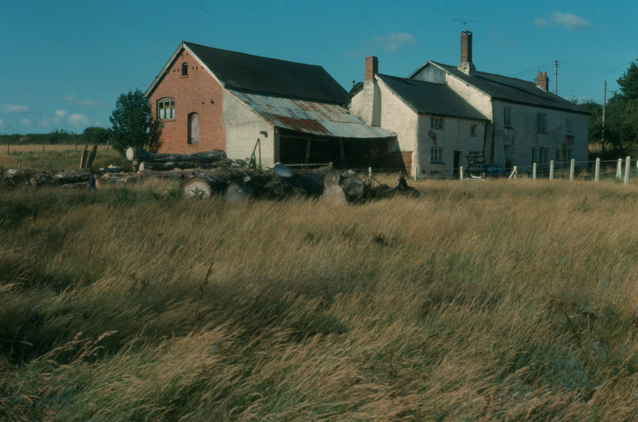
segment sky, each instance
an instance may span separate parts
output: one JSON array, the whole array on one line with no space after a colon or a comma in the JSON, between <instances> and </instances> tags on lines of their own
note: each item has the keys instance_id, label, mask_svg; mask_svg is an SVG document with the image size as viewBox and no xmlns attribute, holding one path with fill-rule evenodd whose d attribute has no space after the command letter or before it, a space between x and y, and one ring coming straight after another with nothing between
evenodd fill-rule
<instances>
[{"instance_id":1,"label":"sky","mask_svg":"<svg viewBox=\"0 0 638 422\"><path fill-rule=\"evenodd\" d=\"M607 80L607 99L618 86L616 81L638 57L638 6L634 0L598 1L537 1L532 2L424 1L271 1L111 0L107 1L69 0L0 0L0 52L3 58L0 68L0 133L46 133L57 129L79 133L91 126L111 127L109 119L119 95L135 88L145 92L182 41L250 54L322 66L347 90L364 77L364 57L371 55L379 57L379 73L406 77L427 60L458 66L460 59L460 33L464 28L473 32L473 61L477 70L534 81L538 71L546 71L550 79L550 90L554 88L554 61L558 62L558 96L602 102Z\"/></svg>"}]
</instances>

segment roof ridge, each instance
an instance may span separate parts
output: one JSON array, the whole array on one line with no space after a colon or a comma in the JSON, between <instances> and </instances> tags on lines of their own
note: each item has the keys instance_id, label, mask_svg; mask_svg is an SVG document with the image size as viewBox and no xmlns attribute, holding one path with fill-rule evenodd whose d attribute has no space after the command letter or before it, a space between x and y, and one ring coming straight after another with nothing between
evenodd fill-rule
<instances>
[{"instance_id":1,"label":"roof ridge","mask_svg":"<svg viewBox=\"0 0 638 422\"><path fill-rule=\"evenodd\" d=\"M275 58L268 57L247 53L213 47L208 46L196 43L185 41L181 41L186 45L193 45L204 48L214 50L235 54L264 59L277 61L281 62L294 64L306 66L323 68L324 66L291 61Z\"/></svg>"}]
</instances>

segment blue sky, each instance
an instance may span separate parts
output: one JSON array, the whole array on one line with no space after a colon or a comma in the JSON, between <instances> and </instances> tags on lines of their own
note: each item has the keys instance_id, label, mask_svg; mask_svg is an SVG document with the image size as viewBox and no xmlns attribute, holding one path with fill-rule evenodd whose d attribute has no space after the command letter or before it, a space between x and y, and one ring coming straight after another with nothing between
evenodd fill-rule
<instances>
[{"instance_id":1,"label":"blue sky","mask_svg":"<svg viewBox=\"0 0 638 422\"><path fill-rule=\"evenodd\" d=\"M554 1L514 2L334 1L312 2L286 1L225 1L111 0L102 2L67 0L26 0L19 2L2 1L0 17L0 51L4 59L0 71L0 133L35 133L63 129L79 133L89 126L110 127L109 117L119 94L138 88L145 91L183 40L223 49L322 66L347 90L363 77L365 55L377 55L381 73L405 77L427 60L456 65L459 61L461 23L455 19L472 20L465 28L473 32L473 60L478 70L533 81L539 70L548 72L552 90L554 83L554 60L558 61L558 94L566 98L591 99L602 103L603 81L608 80L608 91L617 90L616 80L638 56L638 8L634 0L602 1Z\"/></svg>"}]
</instances>

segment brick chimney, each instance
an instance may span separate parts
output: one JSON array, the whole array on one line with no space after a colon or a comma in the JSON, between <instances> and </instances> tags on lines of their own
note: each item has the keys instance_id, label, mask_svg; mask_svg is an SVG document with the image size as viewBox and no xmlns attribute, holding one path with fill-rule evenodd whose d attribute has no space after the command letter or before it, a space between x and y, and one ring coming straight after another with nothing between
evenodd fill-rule
<instances>
[{"instance_id":1,"label":"brick chimney","mask_svg":"<svg viewBox=\"0 0 638 422\"><path fill-rule=\"evenodd\" d=\"M536 86L541 89L548 92L549 80L545 71L541 73L539 70L536 80Z\"/></svg>"},{"instance_id":2,"label":"brick chimney","mask_svg":"<svg viewBox=\"0 0 638 422\"><path fill-rule=\"evenodd\" d=\"M365 81L373 80L375 75L378 73L378 58L374 56L368 56L365 60Z\"/></svg>"},{"instance_id":3,"label":"brick chimney","mask_svg":"<svg viewBox=\"0 0 638 422\"><path fill-rule=\"evenodd\" d=\"M472 62L472 31L462 31L461 34L461 61L458 69L471 76L475 75L476 68Z\"/></svg>"}]
</instances>

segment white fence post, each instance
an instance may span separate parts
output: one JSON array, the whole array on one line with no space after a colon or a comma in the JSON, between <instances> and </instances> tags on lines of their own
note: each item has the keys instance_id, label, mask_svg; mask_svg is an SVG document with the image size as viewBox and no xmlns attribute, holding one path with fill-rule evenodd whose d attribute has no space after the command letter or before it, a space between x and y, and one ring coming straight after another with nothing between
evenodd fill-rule
<instances>
[{"instance_id":1,"label":"white fence post","mask_svg":"<svg viewBox=\"0 0 638 422\"><path fill-rule=\"evenodd\" d=\"M369 169L368 175L371 179L372 177L372 167L369 167L368 171Z\"/></svg>"},{"instance_id":2,"label":"white fence post","mask_svg":"<svg viewBox=\"0 0 638 422\"><path fill-rule=\"evenodd\" d=\"M537 164L535 161L533 164L533 180L535 180L537 175Z\"/></svg>"},{"instance_id":3,"label":"white fence post","mask_svg":"<svg viewBox=\"0 0 638 422\"><path fill-rule=\"evenodd\" d=\"M459 172L460 176L460 180L463 180L463 166L460 166L460 170Z\"/></svg>"},{"instance_id":4,"label":"white fence post","mask_svg":"<svg viewBox=\"0 0 638 422\"><path fill-rule=\"evenodd\" d=\"M595 170L595 177L594 181L597 182L599 181L600 173L600 158L598 158L596 159Z\"/></svg>"},{"instance_id":5,"label":"white fence post","mask_svg":"<svg viewBox=\"0 0 638 422\"><path fill-rule=\"evenodd\" d=\"M550 170L549 179L552 180L554 179L554 160L551 160L550 163Z\"/></svg>"},{"instance_id":6,"label":"white fence post","mask_svg":"<svg viewBox=\"0 0 638 422\"><path fill-rule=\"evenodd\" d=\"M414 180L417 181L418 177L418 170L416 165L414 168Z\"/></svg>"},{"instance_id":7,"label":"white fence post","mask_svg":"<svg viewBox=\"0 0 638 422\"><path fill-rule=\"evenodd\" d=\"M574 177L575 169L575 159L572 159L570 165L570 181L573 181Z\"/></svg>"},{"instance_id":8,"label":"white fence post","mask_svg":"<svg viewBox=\"0 0 638 422\"><path fill-rule=\"evenodd\" d=\"M617 164L616 178L619 179L622 177L622 159L619 158Z\"/></svg>"},{"instance_id":9,"label":"white fence post","mask_svg":"<svg viewBox=\"0 0 638 422\"><path fill-rule=\"evenodd\" d=\"M627 156L626 159L625 171L624 180L624 184L627 185L629 181L630 165L630 156Z\"/></svg>"}]
</instances>

